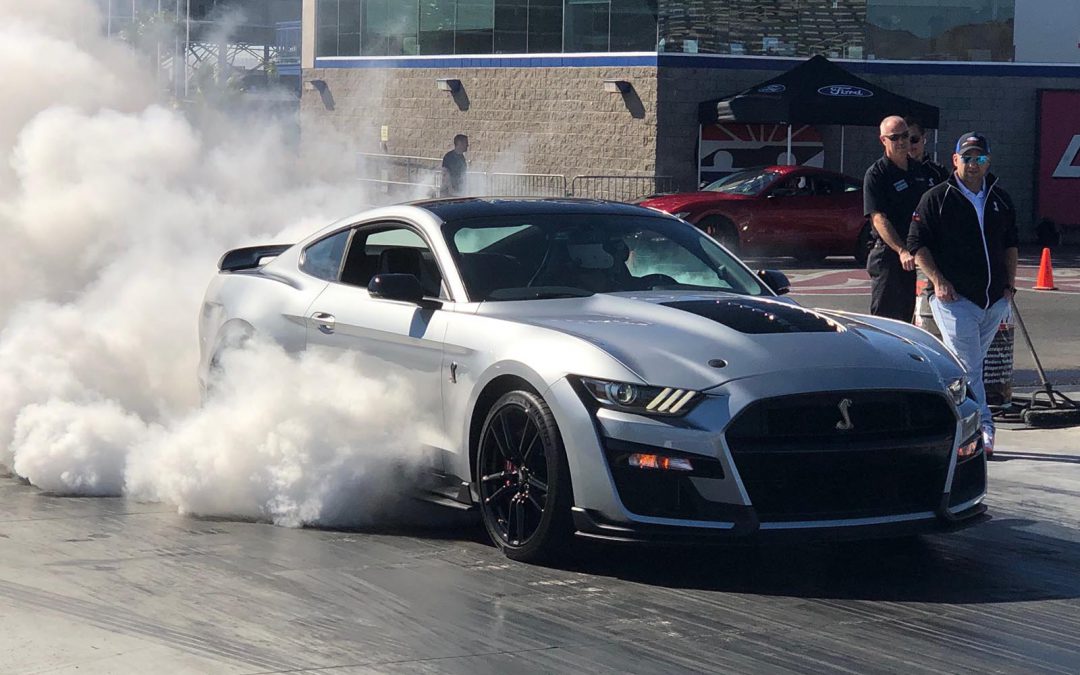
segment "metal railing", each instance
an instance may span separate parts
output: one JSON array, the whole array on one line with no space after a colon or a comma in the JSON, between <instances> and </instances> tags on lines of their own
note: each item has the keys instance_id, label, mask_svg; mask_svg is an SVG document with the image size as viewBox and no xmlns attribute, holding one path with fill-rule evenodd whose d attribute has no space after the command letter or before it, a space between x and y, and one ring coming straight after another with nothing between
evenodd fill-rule
<instances>
[{"instance_id":1,"label":"metal railing","mask_svg":"<svg viewBox=\"0 0 1080 675\"><path fill-rule=\"evenodd\" d=\"M537 197L567 197L567 181L565 176L554 174L537 174L490 172L468 172L466 186L468 194L498 196Z\"/></svg>"},{"instance_id":2,"label":"metal railing","mask_svg":"<svg viewBox=\"0 0 1080 675\"><path fill-rule=\"evenodd\" d=\"M633 201L661 193L674 191L675 185L674 179L669 176L643 175L580 175L574 177L570 184L569 195L576 197L622 201Z\"/></svg>"},{"instance_id":3,"label":"metal railing","mask_svg":"<svg viewBox=\"0 0 1080 675\"><path fill-rule=\"evenodd\" d=\"M580 175L568 180L565 175L477 171L468 171L465 194L476 196L543 197L574 197L620 201L636 201L655 194L674 191L675 181L671 176L641 175ZM379 193L402 200L442 196L442 171L440 158L357 152L355 157L358 180L371 185Z\"/></svg>"}]
</instances>

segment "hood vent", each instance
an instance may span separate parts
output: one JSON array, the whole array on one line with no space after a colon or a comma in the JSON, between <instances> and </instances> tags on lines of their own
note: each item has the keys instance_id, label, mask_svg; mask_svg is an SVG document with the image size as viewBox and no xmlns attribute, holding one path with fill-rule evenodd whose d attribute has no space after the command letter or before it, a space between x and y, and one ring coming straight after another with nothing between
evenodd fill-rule
<instances>
[{"instance_id":1,"label":"hood vent","mask_svg":"<svg viewBox=\"0 0 1080 675\"><path fill-rule=\"evenodd\" d=\"M747 298L724 297L713 300L676 301L662 304L710 319L742 333L750 334L797 333L804 332L842 332L844 328L832 320L806 309L784 303L759 301Z\"/></svg>"}]
</instances>

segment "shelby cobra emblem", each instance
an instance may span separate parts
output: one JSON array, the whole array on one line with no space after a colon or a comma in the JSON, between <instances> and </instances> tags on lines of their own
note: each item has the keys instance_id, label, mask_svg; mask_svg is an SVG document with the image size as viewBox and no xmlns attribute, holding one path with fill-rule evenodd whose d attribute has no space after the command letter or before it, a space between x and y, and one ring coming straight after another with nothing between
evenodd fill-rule
<instances>
[{"instance_id":1,"label":"shelby cobra emblem","mask_svg":"<svg viewBox=\"0 0 1080 675\"><path fill-rule=\"evenodd\" d=\"M854 429L854 425L851 421L848 411L853 402L850 398L844 398L839 402L838 407L843 418L835 426L836 430L846 431Z\"/></svg>"}]
</instances>

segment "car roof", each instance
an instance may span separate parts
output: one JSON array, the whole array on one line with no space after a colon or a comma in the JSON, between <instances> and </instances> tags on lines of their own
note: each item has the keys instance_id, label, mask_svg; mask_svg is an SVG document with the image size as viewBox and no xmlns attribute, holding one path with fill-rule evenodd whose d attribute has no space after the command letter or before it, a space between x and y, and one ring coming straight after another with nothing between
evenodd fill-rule
<instances>
[{"instance_id":1,"label":"car roof","mask_svg":"<svg viewBox=\"0 0 1080 675\"><path fill-rule=\"evenodd\" d=\"M566 198L477 197L426 200L413 202L408 205L426 210L446 222L476 217L487 217L503 215L564 213L619 215L666 217L652 209L614 201Z\"/></svg>"}]
</instances>

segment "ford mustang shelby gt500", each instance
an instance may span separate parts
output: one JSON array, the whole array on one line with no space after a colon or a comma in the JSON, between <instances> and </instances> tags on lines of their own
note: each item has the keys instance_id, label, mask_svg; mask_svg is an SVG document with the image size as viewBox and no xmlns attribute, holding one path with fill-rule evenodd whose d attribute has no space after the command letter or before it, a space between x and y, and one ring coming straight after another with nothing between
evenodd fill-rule
<instances>
[{"instance_id":1,"label":"ford mustang shelby gt500","mask_svg":"<svg viewBox=\"0 0 1080 675\"><path fill-rule=\"evenodd\" d=\"M632 205L582 200L460 199L429 201L377 209L339 221L294 245L248 247L225 253L207 292L200 322L201 378L205 387L223 350L236 335L263 334L293 351L314 347L357 351L373 367L365 373L404 378L419 391L436 392L438 431L428 495L477 507L493 541L512 559L533 560L557 554L570 534L625 541L697 541L785 536L893 536L958 527L983 520L986 471L978 415L959 364L935 338L911 325L868 316L803 308L778 297L787 281L777 272L754 272L705 234L676 217Z\"/></svg>"}]
</instances>

